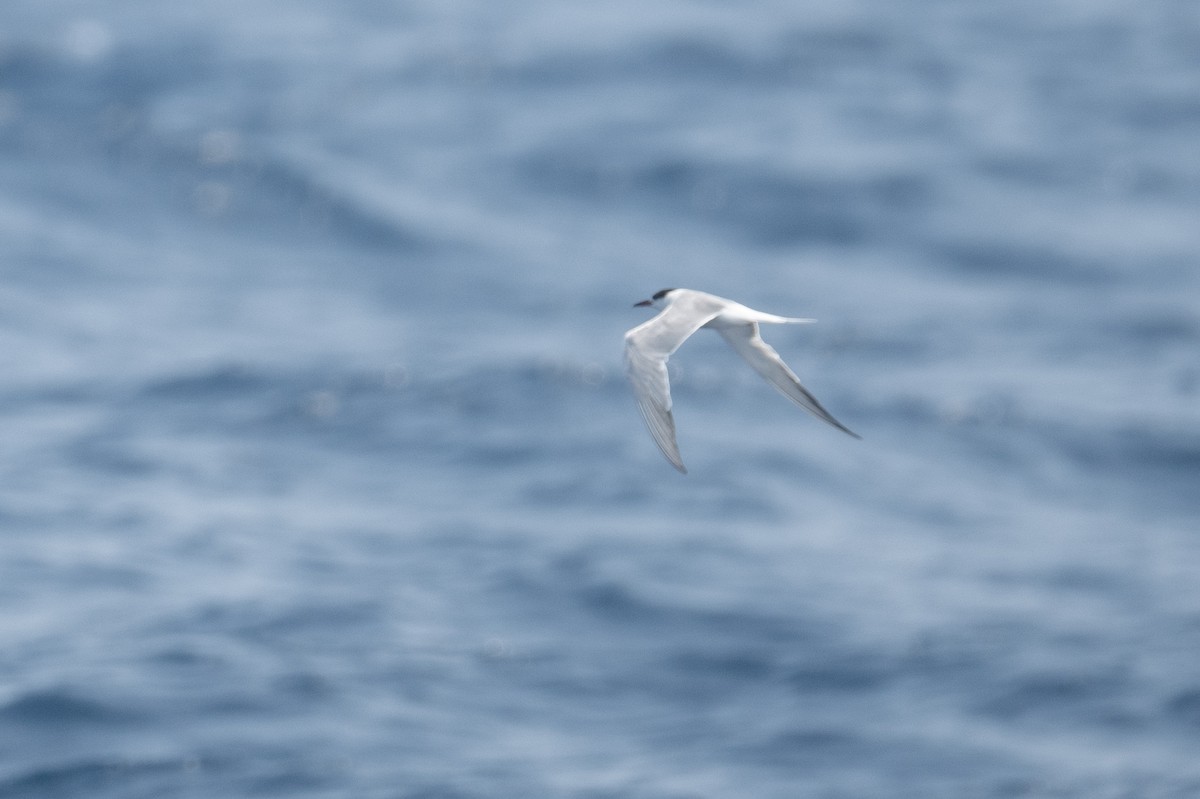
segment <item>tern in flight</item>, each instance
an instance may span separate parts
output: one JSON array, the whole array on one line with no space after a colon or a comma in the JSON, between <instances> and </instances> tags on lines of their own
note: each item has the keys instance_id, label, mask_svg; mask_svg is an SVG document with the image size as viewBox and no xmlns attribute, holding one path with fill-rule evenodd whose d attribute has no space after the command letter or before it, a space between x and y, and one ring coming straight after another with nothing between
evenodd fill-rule
<instances>
[{"instance_id":1,"label":"tern in flight","mask_svg":"<svg viewBox=\"0 0 1200 799\"><path fill-rule=\"evenodd\" d=\"M686 474L677 444L666 361L684 341L701 328L715 329L751 367L793 402L823 421L855 438L861 438L832 416L804 386L771 346L760 337L759 324L811 324L815 319L783 317L758 311L731 300L695 290L675 288L657 291L650 299L636 303L634 307L651 307L661 310L659 314L625 333L625 367L636 396L638 407L649 431L662 452L675 468Z\"/></svg>"}]
</instances>

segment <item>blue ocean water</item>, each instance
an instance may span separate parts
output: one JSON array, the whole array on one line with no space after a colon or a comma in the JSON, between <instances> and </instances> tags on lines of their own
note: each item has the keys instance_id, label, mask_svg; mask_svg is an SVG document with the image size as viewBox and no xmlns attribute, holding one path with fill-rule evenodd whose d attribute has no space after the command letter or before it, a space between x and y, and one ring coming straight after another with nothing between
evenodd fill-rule
<instances>
[{"instance_id":1,"label":"blue ocean water","mask_svg":"<svg viewBox=\"0 0 1200 799\"><path fill-rule=\"evenodd\" d=\"M0 41L0 797L629 797L1200 797L1200 9L1182 0L960 4L941 2L644 2L208 0L185 4L9 1ZM865 437L857 442L805 416L741 365L716 336L696 335L672 362L684 478L663 461L642 426L620 371L621 333L646 317L631 304L669 285L699 288L821 324L767 333L829 410Z\"/></svg>"}]
</instances>

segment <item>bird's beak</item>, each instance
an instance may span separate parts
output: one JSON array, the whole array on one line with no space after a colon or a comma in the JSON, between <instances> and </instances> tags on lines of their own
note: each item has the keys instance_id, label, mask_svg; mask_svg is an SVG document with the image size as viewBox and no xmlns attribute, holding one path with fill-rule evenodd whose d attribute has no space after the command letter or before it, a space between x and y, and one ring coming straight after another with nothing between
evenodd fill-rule
<instances>
[{"instance_id":1,"label":"bird's beak","mask_svg":"<svg viewBox=\"0 0 1200 799\"><path fill-rule=\"evenodd\" d=\"M652 305L652 300L644 300L639 302L635 303L633 307L644 307Z\"/></svg>"}]
</instances>

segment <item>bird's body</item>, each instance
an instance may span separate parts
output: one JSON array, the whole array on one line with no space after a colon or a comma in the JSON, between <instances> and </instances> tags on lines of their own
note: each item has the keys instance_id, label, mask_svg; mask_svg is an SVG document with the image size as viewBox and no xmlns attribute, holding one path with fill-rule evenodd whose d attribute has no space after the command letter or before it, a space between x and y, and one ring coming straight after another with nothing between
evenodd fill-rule
<instances>
[{"instance_id":1,"label":"bird's body","mask_svg":"<svg viewBox=\"0 0 1200 799\"><path fill-rule=\"evenodd\" d=\"M811 319L783 317L762 312L721 297L689 289L663 289L650 298L635 305L661 308L659 315L625 332L625 370L633 387L643 419L662 452L679 471L687 473L677 447L666 361L686 339L701 328L715 329L759 374L795 403L820 419L855 438L860 437L836 420L803 386L774 350L759 335L760 324L798 324L815 322Z\"/></svg>"}]
</instances>

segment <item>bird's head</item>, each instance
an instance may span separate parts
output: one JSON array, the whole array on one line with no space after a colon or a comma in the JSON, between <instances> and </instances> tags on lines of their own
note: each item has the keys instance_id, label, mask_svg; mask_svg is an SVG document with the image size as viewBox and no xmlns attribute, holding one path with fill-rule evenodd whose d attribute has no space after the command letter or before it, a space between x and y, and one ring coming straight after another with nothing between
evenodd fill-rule
<instances>
[{"instance_id":1,"label":"bird's head","mask_svg":"<svg viewBox=\"0 0 1200 799\"><path fill-rule=\"evenodd\" d=\"M649 299L635 303L634 307L652 307L656 309L664 309L669 302L669 295L677 289L669 288L663 289L657 292Z\"/></svg>"}]
</instances>

